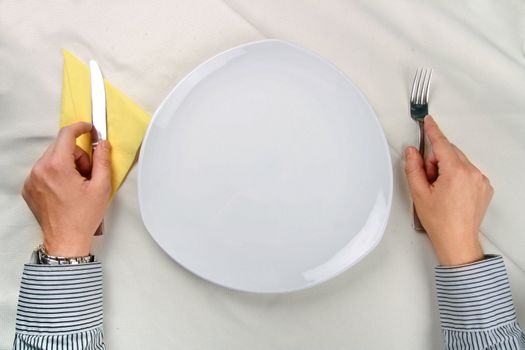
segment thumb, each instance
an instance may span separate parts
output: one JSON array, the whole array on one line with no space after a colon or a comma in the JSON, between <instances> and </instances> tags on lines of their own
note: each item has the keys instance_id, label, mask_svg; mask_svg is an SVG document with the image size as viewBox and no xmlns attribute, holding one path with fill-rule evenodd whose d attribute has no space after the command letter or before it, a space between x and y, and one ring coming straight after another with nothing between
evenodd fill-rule
<instances>
[{"instance_id":1,"label":"thumb","mask_svg":"<svg viewBox=\"0 0 525 350\"><path fill-rule=\"evenodd\" d=\"M93 154L93 163L92 170L91 183L104 192L110 193L111 189L111 156L110 158L111 146L108 140L104 140L99 142Z\"/></svg>"},{"instance_id":2,"label":"thumb","mask_svg":"<svg viewBox=\"0 0 525 350\"><path fill-rule=\"evenodd\" d=\"M405 172L412 195L412 197L418 197L426 194L429 190L429 184L424 168L424 163L422 158L419 152L413 147L408 147L405 151L406 162L405 163Z\"/></svg>"}]
</instances>

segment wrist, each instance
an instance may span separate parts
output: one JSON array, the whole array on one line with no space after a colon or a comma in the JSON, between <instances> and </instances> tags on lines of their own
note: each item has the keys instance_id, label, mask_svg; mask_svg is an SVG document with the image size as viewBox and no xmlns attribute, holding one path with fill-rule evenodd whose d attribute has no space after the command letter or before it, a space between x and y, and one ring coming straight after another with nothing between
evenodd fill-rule
<instances>
[{"instance_id":1,"label":"wrist","mask_svg":"<svg viewBox=\"0 0 525 350\"><path fill-rule=\"evenodd\" d=\"M86 256L90 254L91 250L91 240L87 241L76 241L56 240L45 238L43 244L45 250L49 255L56 256L69 257Z\"/></svg>"},{"instance_id":2,"label":"wrist","mask_svg":"<svg viewBox=\"0 0 525 350\"><path fill-rule=\"evenodd\" d=\"M483 251L479 242L476 242L471 244L464 244L458 247L454 247L445 249L436 249L436 253L440 266L459 266L468 264L483 260L485 256Z\"/></svg>"}]
</instances>

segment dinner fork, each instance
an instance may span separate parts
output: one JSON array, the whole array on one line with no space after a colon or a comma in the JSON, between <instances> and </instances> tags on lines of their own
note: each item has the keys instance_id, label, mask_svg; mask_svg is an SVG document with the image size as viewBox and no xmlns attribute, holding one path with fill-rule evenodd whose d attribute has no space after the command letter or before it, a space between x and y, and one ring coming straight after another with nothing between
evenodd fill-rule
<instances>
[{"instance_id":1,"label":"dinner fork","mask_svg":"<svg viewBox=\"0 0 525 350\"><path fill-rule=\"evenodd\" d=\"M428 113L428 104L430 84L432 75L432 68L418 68L415 75L410 96L410 114L412 119L417 122L419 129L419 152L424 160L425 158L425 143L424 118ZM415 230L421 232L426 232L420 221L416 211L415 206L413 206L413 225Z\"/></svg>"}]
</instances>

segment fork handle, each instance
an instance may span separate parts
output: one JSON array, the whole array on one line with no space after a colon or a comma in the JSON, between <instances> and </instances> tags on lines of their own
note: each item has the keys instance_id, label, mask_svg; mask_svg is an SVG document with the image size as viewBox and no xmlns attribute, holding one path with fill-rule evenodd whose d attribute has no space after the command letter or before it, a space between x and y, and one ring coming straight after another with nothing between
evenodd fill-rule
<instances>
[{"instance_id":1,"label":"fork handle","mask_svg":"<svg viewBox=\"0 0 525 350\"><path fill-rule=\"evenodd\" d=\"M419 131L419 152L424 162L425 158L425 137L424 124L422 120L418 121ZM413 226L416 231L424 233L426 232L419 219L418 215L416 211L415 205L413 205ZM423 164L424 168L425 164Z\"/></svg>"},{"instance_id":2,"label":"fork handle","mask_svg":"<svg viewBox=\"0 0 525 350\"><path fill-rule=\"evenodd\" d=\"M414 205L413 206L413 226L415 231L423 233L426 233L426 231L424 227L422 225L419 218Z\"/></svg>"},{"instance_id":3,"label":"fork handle","mask_svg":"<svg viewBox=\"0 0 525 350\"><path fill-rule=\"evenodd\" d=\"M425 138L424 123L422 120L418 120L419 132L419 151L424 161L425 159Z\"/></svg>"}]
</instances>

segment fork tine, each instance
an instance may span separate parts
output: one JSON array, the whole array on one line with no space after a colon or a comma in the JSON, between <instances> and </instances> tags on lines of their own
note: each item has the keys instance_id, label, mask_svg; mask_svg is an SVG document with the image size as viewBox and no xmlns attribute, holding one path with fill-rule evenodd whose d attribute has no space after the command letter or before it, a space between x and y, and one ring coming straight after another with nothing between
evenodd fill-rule
<instances>
[{"instance_id":1,"label":"fork tine","mask_svg":"<svg viewBox=\"0 0 525 350\"><path fill-rule=\"evenodd\" d=\"M421 88L419 98L419 102L420 104L424 104L425 103L424 100L425 94L428 78L428 69L425 68L425 72L424 77L421 84Z\"/></svg>"},{"instance_id":2,"label":"fork tine","mask_svg":"<svg viewBox=\"0 0 525 350\"><path fill-rule=\"evenodd\" d=\"M432 71L433 73L432 67L429 71L429 75L426 86L425 93L424 103L426 104L428 103L429 95L429 91L432 75Z\"/></svg>"},{"instance_id":3,"label":"fork tine","mask_svg":"<svg viewBox=\"0 0 525 350\"><path fill-rule=\"evenodd\" d=\"M418 104L422 104L424 88L425 81L427 77L427 71L426 69L422 69L422 72L418 81L417 93L416 102Z\"/></svg>"},{"instance_id":4,"label":"fork tine","mask_svg":"<svg viewBox=\"0 0 525 350\"><path fill-rule=\"evenodd\" d=\"M416 73L414 77L414 82L413 80L411 95L410 100L413 104L416 100L416 90L418 78L421 72L420 68L417 68Z\"/></svg>"},{"instance_id":5,"label":"fork tine","mask_svg":"<svg viewBox=\"0 0 525 350\"><path fill-rule=\"evenodd\" d=\"M425 94L428 81L428 80L430 76L430 72L426 67L425 69L425 74L423 75L423 79L421 80L421 84L419 92L419 104L423 104L426 103L424 97L425 99Z\"/></svg>"}]
</instances>

